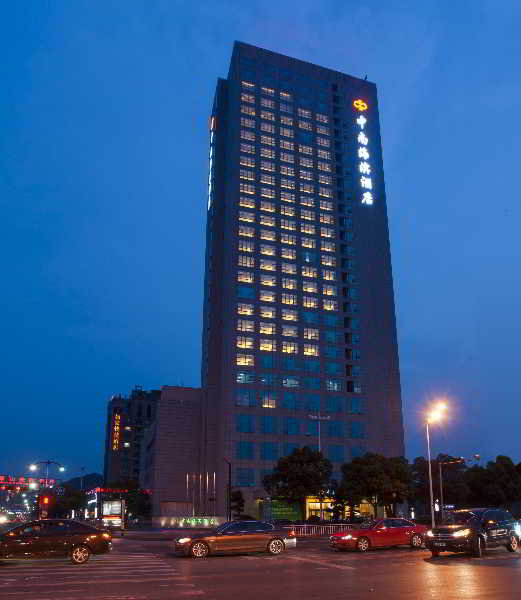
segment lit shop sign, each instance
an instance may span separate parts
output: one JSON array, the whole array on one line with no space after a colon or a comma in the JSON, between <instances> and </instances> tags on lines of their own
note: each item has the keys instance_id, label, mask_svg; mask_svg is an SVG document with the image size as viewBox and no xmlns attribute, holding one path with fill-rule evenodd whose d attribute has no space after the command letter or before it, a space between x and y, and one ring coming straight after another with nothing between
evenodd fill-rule
<instances>
[{"instance_id":1,"label":"lit shop sign","mask_svg":"<svg viewBox=\"0 0 521 600\"><path fill-rule=\"evenodd\" d=\"M210 122L210 145L209 164L208 187L208 200L207 209L209 210L211 206L212 202L212 195L213 189L212 185L213 173L214 147L214 133L216 126L216 121L214 116L212 116Z\"/></svg>"},{"instance_id":2,"label":"lit shop sign","mask_svg":"<svg viewBox=\"0 0 521 600\"><path fill-rule=\"evenodd\" d=\"M368 108L367 102L357 98L353 103L354 108L359 114L356 119L356 123L359 129L357 140L358 145L357 152L357 158L359 159L358 168L360 175L360 185L362 193L362 204L373 205L373 196L372 191L373 187L371 175L372 169L370 158L370 154L367 148L369 141L364 128L369 120L363 114Z\"/></svg>"},{"instance_id":3,"label":"lit shop sign","mask_svg":"<svg viewBox=\"0 0 521 600\"><path fill-rule=\"evenodd\" d=\"M121 420L121 416L119 413L115 413L113 417L112 436L112 451L118 451L120 446L120 438Z\"/></svg>"}]
</instances>

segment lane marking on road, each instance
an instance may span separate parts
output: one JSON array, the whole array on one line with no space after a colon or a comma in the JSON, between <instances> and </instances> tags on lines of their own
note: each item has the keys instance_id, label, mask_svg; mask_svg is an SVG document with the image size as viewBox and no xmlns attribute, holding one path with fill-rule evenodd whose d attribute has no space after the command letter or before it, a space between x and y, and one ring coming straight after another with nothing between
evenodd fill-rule
<instances>
[{"instance_id":1,"label":"lane marking on road","mask_svg":"<svg viewBox=\"0 0 521 600\"><path fill-rule=\"evenodd\" d=\"M299 557L293 556L286 557L291 560L294 560L303 562L307 562L317 564L331 568L334 568L342 570L356 570L355 567L344 565L339 565L332 563L327 563L322 560L318 560L310 558Z\"/></svg>"},{"instance_id":2,"label":"lane marking on road","mask_svg":"<svg viewBox=\"0 0 521 600\"><path fill-rule=\"evenodd\" d=\"M145 583L161 581L169 581L175 584L175 577L161 577L145 578L137 579L130 576L123 579L103 579L99 581L92 581L92 579L81 581L74 581L73 583L77 585L107 584L126 583ZM53 587L66 586L71 584L71 580L66 580L68 581L58 582L42 583L34 582L27 584L18 584L18 587Z\"/></svg>"}]
</instances>

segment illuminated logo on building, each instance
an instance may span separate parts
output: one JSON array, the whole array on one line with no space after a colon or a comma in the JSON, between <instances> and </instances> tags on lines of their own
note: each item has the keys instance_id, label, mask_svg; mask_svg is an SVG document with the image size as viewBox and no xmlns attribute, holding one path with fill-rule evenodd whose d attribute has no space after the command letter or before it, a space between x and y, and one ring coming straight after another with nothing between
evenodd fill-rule
<instances>
[{"instance_id":1,"label":"illuminated logo on building","mask_svg":"<svg viewBox=\"0 0 521 600\"><path fill-rule=\"evenodd\" d=\"M208 198L207 209L209 210L211 206L212 202L212 198L213 188L212 184L213 176L213 170L214 148L214 132L216 128L216 120L215 116L212 116L210 122L210 143L209 164L208 187Z\"/></svg>"},{"instance_id":2,"label":"illuminated logo on building","mask_svg":"<svg viewBox=\"0 0 521 600\"><path fill-rule=\"evenodd\" d=\"M372 205L374 201L372 191L373 187L371 175L372 171L372 167L370 159L370 154L367 147L369 142L369 138L366 134L365 127L369 120L361 113L355 120L358 130L357 141L358 145L357 152L357 157L359 161L358 166L360 177L359 181L362 193L362 204ZM366 102L360 99L356 99L353 103L354 108L359 112L363 112L367 110L368 106Z\"/></svg>"},{"instance_id":3,"label":"illuminated logo on building","mask_svg":"<svg viewBox=\"0 0 521 600\"><path fill-rule=\"evenodd\" d=\"M112 451L118 451L120 447L120 436L121 420L121 416L119 413L115 413L113 417L112 434Z\"/></svg>"}]
</instances>

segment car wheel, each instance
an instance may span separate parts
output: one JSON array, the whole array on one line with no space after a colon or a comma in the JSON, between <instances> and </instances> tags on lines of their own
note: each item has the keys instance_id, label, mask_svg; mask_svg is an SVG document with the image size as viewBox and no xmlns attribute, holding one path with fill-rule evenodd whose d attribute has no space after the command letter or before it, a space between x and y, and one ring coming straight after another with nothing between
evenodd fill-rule
<instances>
[{"instance_id":1,"label":"car wheel","mask_svg":"<svg viewBox=\"0 0 521 600\"><path fill-rule=\"evenodd\" d=\"M369 550L370 546L370 543L368 538L366 537L362 537L358 539L357 544L357 550L361 552L365 552Z\"/></svg>"},{"instance_id":2,"label":"car wheel","mask_svg":"<svg viewBox=\"0 0 521 600\"><path fill-rule=\"evenodd\" d=\"M190 551L190 555L194 558L205 558L209 553L209 548L207 544L203 542L196 542L191 545Z\"/></svg>"},{"instance_id":3,"label":"car wheel","mask_svg":"<svg viewBox=\"0 0 521 600\"><path fill-rule=\"evenodd\" d=\"M72 549L70 557L73 564L78 565L85 564L89 560L91 552L87 546L83 545L79 545Z\"/></svg>"},{"instance_id":4,"label":"car wheel","mask_svg":"<svg viewBox=\"0 0 521 600\"><path fill-rule=\"evenodd\" d=\"M511 535L507 544L506 547L510 552L517 552L518 546L519 548L519 543L517 538L515 535Z\"/></svg>"},{"instance_id":5,"label":"car wheel","mask_svg":"<svg viewBox=\"0 0 521 600\"><path fill-rule=\"evenodd\" d=\"M423 540L422 536L418 534L414 534L411 538L410 545L411 543L411 547L417 549L417 548L421 548L423 544Z\"/></svg>"},{"instance_id":6,"label":"car wheel","mask_svg":"<svg viewBox=\"0 0 521 600\"><path fill-rule=\"evenodd\" d=\"M480 536L477 536L477 537L474 542L472 548L472 556L476 557L477 558L481 558L483 554L483 544Z\"/></svg>"},{"instance_id":7,"label":"car wheel","mask_svg":"<svg viewBox=\"0 0 521 600\"><path fill-rule=\"evenodd\" d=\"M278 539L274 539L269 542L269 543L267 547L267 551L272 555L277 555L283 552L285 548L284 543L282 540Z\"/></svg>"}]
</instances>

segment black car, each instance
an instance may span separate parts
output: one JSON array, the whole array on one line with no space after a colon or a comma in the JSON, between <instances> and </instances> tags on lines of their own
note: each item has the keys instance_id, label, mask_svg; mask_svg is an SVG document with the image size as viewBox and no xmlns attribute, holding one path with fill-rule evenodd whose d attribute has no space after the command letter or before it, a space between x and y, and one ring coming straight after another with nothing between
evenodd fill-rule
<instances>
[{"instance_id":1,"label":"black car","mask_svg":"<svg viewBox=\"0 0 521 600\"><path fill-rule=\"evenodd\" d=\"M107 532L74 520L60 519L45 519L19 524L12 523L0 529L0 559L12 559L62 557L69 557L74 564L85 564L89 559L91 554L102 554L110 551L112 544L112 536Z\"/></svg>"},{"instance_id":2,"label":"black car","mask_svg":"<svg viewBox=\"0 0 521 600\"><path fill-rule=\"evenodd\" d=\"M434 558L442 552L466 552L476 557L481 557L484 550L493 547L504 546L511 552L516 552L519 545L521 530L519 525L508 511L492 508L474 508L452 511L447 517L447 523L437 526L427 532L425 539L426 546L431 552Z\"/></svg>"}]
</instances>

